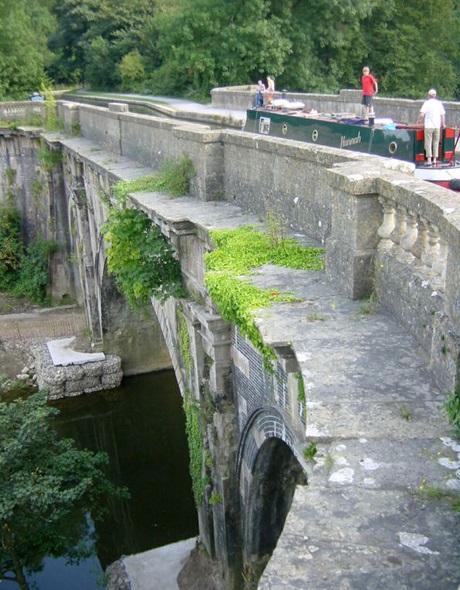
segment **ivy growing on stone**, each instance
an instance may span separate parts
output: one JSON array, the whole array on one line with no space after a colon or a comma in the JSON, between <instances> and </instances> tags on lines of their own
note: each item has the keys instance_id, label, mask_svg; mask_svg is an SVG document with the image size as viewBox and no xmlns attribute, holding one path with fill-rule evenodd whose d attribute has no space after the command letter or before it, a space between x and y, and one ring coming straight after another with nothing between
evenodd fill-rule
<instances>
[{"instance_id":1,"label":"ivy growing on stone","mask_svg":"<svg viewBox=\"0 0 460 590\"><path fill-rule=\"evenodd\" d=\"M162 302L172 296L181 298L184 294L179 262L170 243L148 216L143 212L137 209L128 208L126 204L128 195L135 192L156 191L163 191L173 196L184 194L189 188L189 180L193 170L190 160L186 157L177 162L167 161L158 173L142 177L132 181L120 181L113 186L115 201L109 210L107 220L101 230L108 244L107 254L108 270L114 275L118 288L126 297L130 306L134 308L146 306L152 296Z\"/></svg>"},{"instance_id":2,"label":"ivy growing on stone","mask_svg":"<svg viewBox=\"0 0 460 590\"><path fill-rule=\"evenodd\" d=\"M206 485L206 480L203 476L203 441L200 428L200 412L198 403L193 397L192 393L187 389L184 394L183 405L185 414L186 430L189 451L190 467L190 472L192 480L192 488L196 506L198 507L201 503Z\"/></svg>"},{"instance_id":3,"label":"ivy growing on stone","mask_svg":"<svg viewBox=\"0 0 460 590\"><path fill-rule=\"evenodd\" d=\"M292 239L284 239L275 243L271 240L270 235L251 226L246 226L229 230L216 230L209 233L216 246L215 250L205 255L206 272L205 283L209 293L224 319L236 325L244 336L248 338L261 353L264 359L266 368L270 370L272 366L271 361L276 358L272 348L265 346L254 322L254 314L255 310L267 307L275 303L295 301L296 296L274 289L262 289L251 284L245 277L264 264L272 264L283 267L298 269L320 270L324 268L324 250L320 248L304 248Z\"/></svg>"},{"instance_id":4,"label":"ivy growing on stone","mask_svg":"<svg viewBox=\"0 0 460 590\"><path fill-rule=\"evenodd\" d=\"M445 403L445 407L448 417L449 423L453 426L456 432L460 437L460 386L457 386L456 390L448 395L447 399Z\"/></svg>"},{"instance_id":5,"label":"ivy growing on stone","mask_svg":"<svg viewBox=\"0 0 460 590\"><path fill-rule=\"evenodd\" d=\"M130 306L135 309L141 308L150 302L150 298L154 297L162 302L172 296L181 297L184 293L181 282L181 274L179 262L175 256L172 246L158 228L146 214L140 210L115 207L109 212L107 221L102 228L102 232L108 242L107 257L108 271L115 276L116 283L121 292L125 295Z\"/></svg>"},{"instance_id":6,"label":"ivy growing on stone","mask_svg":"<svg viewBox=\"0 0 460 590\"><path fill-rule=\"evenodd\" d=\"M178 328L179 346L182 359L188 376L190 379L193 365L190 348L190 338L185 317L181 309L177 309Z\"/></svg>"}]
</instances>

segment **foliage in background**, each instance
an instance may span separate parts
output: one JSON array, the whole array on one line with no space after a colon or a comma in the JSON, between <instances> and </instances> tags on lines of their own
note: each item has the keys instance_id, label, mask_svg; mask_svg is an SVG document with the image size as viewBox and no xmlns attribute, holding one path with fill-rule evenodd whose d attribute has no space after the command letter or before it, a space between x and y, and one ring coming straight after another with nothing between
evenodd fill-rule
<instances>
[{"instance_id":1,"label":"foliage in background","mask_svg":"<svg viewBox=\"0 0 460 590\"><path fill-rule=\"evenodd\" d=\"M248 337L257 349L261 351L268 368L274 356L272 349L265 346L258 330L254 323L254 311L277 303L297 300L292 295L273 289L263 289L253 286L244 276L265 264L274 264L278 266L299 269L319 270L324 268L324 249L316 248L304 248L291 239L286 239L274 245L270 235L251 226L247 226L232 230L217 230L210 233L212 239L216 246L215 250L205 255L206 272L205 283L209 293L224 319L237 325L244 336Z\"/></svg>"},{"instance_id":2,"label":"foliage in background","mask_svg":"<svg viewBox=\"0 0 460 590\"><path fill-rule=\"evenodd\" d=\"M277 88L303 92L336 92L342 88L360 88L361 67L368 64L378 80L382 95L424 98L428 88L435 86L443 100L460 97L460 13L457 0L425 0L421 11L419 0L319 0L313 3L294 0L108 0L101 2L87 0L0 0L0 98L25 98L48 80L53 84L79 85L98 89L134 91L140 93L184 96L191 95L208 100L210 90L216 86L254 84L269 74L275 77Z\"/></svg>"},{"instance_id":3,"label":"foliage in background","mask_svg":"<svg viewBox=\"0 0 460 590\"><path fill-rule=\"evenodd\" d=\"M21 232L19 213L13 208L5 205L0 207L0 291L10 292L17 297L24 297L37 304L44 304L48 299L47 289L49 282L49 257L58 247L56 243L38 236L27 246L24 244Z\"/></svg>"},{"instance_id":4,"label":"foliage in background","mask_svg":"<svg viewBox=\"0 0 460 590\"><path fill-rule=\"evenodd\" d=\"M44 0L0 0L0 100L11 99L9 100L27 99L30 92L38 90L47 79L45 71L46 66L50 63L52 55L47 46L48 39L54 28L54 19L50 13L48 3Z\"/></svg>"},{"instance_id":5,"label":"foliage in background","mask_svg":"<svg viewBox=\"0 0 460 590\"><path fill-rule=\"evenodd\" d=\"M183 91L192 91L200 96L206 97L213 86L245 84L257 79L264 72L269 72L276 76L282 72L285 62L291 51L291 42L286 34L285 19L270 13L270 4L264 0L241 1L237 0L216 1L212 0L195 0L192 4L186 0L178 0L176 9L171 9L172 3L165 3L163 10L159 9L155 15L154 22L158 51L163 65L152 75L152 88L161 92L161 84L167 78ZM166 69L167 76L163 75L162 69Z\"/></svg>"},{"instance_id":6,"label":"foliage in background","mask_svg":"<svg viewBox=\"0 0 460 590\"><path fill-rule=\"evenodd\" d=\"M149 303L151 296L163 301L171 297L181 297L184 293L181 281L180 265L170 244L161 231L143 211L126 208L126 200L130 193L149 191L161 191L174 196L184 195L189 189L189 181L193 170L189 158L185 157L178 161L166 161L158 173L130 181L120 181L114 186L115 204L109 211L106 222L102 228L102 232L108 243L107 255L108 269L114 276L119 289L126 297L131 307L139 308Z\"/></svg>"},{"instance_id":7,"label":"foliage in background","mask_svg":"<svg viewBox=\"0 0 460 590\"><path fill-rule=\"evenodd\" d=\"M104 470L108 461L107 454L77 449L71 439L58 440L56 434L51 425L51 418L59 412L46 405L46 393L40 392L28 398L0 404L0 521L0 578L13 571L17 584L24 590L28 588L26 574L42 570L44 558L64 556L77 561L95 553L94 537L90 533L87 516L90 511L93 521L103 517L102 501L109 496L128 497L125 489L115 487L108 479Z\"/></svg>"},{"instance_id":8,"label":"foliage in background","mask_svg":"<svg viewBox=\"0 0 460 590\"><path fill-rule=\"evenodd\" d=\"M125 91L134 90L142 90L145 82L145 70L142 56L136 48L123 57L119 66L121 81L121 89Z\"/></svg>"}]
</instances>

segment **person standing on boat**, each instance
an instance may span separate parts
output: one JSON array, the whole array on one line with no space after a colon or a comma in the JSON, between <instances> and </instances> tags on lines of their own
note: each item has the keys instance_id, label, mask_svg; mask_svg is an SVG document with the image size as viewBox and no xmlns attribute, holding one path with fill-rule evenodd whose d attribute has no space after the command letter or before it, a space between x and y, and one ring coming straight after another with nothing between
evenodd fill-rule
<instances>
[{"instance_id":1,"label":"person standing on boat","mask_svg":"<svg viewBox=\"0 0 460 590\"><path fill-rule=\"evenodd\" d=\"M437 94L436 90L432 88L428 92L428 99L423 103L417 121L417 125L424 121L424 143L426 159L426 165L429 166L436 164L439 154L440 130L445 127L445 110L441 101L436 98Z\"/></svg>"},{"instance_id":2,"label":"person standing on boat","mask_svg":"<svg viewBox=\"0 0 460 590\"><path fill-rule=\"evenodd\" d=\"M370 116L374 116L374 103L373 99L374 95L378 93L378 84L375 78L370 72L369 67L365 66L362 71L361 83L362 83L362 104L364 108L365 121L368 121Z\"/></svg>"},{"instance_id":3,"label":"person standing on boat","mask_svg":"<svg viewBox=\"0 0 460 590\"><path fill-rule=\"evenodd\" d=\"M256 95L255 106L256 108L264 106L263 105L263 94L265 91L265 86L262 81L263 80L259 80L256 89Z\"/></svg>"},{"instance_id":4,"label":"person standing on boat","mask_svg":"<svg viewBox=\"0 0 460 590\"><path fill-rule=\"evenodd\" d=\"M275 89L275 81L273 77L269 76L267 76L267 87L268 85L267 92L267 104L271 106L274 97Z\"/></svg>"}]
</instances>

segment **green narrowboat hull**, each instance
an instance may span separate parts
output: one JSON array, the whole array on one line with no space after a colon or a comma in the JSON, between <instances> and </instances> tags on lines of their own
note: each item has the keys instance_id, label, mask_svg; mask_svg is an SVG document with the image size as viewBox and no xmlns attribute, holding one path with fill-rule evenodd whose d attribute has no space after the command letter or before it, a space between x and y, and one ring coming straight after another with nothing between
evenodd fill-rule
<instances>
[{"instance_id":1,"label":"green narrowboat hull","mask_svg":"<svg viewBox=\"0 0 460 590\"><path fill-rule=\"evenodd\" d=\"M417 164L424 163L424 137L423 128L401 124L378 124L378 120L372 125L364 123L362 119L321 114L312 114L301 110L290 113L265 108L247 110L245 131L264 135L296 140L319 145L371 154L386 157L395 158ZM443 130L441 159L450 157L454 148L454 133Z\"/></svg>"}]
</instances>

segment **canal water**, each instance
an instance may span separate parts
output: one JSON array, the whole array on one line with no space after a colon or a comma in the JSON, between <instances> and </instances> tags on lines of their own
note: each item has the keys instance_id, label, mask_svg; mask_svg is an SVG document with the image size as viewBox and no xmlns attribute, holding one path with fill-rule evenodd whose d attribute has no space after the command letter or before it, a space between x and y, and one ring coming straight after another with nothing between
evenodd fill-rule
<instances>
[{"instance_id":1,"label":"canal water","mask_svg":"<svg viewBox=\"0 0 460 590\"><path fill-rule=\"evenodd\" d=\"M110 459L109 468L111 478L114 483L128 487L131 495L130 500L111 500L109 511L103 522L95 524L98 537L97 558L84 562L78 566L67 566L63 560L46 559L44 571L34 578L41 590L101 590L104 569L123 555L130 555L193 537L198 534L197 517L193 499L182 400L173 370L126 378L117 389L64 400L54 405L61 411L56 425L60 436L73 437L79 447L108 453ZM8 590L18 586L8 584Z\"/></svg>"}]
</instances>

